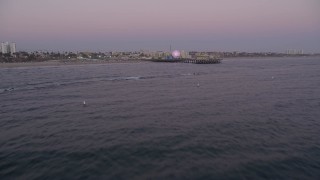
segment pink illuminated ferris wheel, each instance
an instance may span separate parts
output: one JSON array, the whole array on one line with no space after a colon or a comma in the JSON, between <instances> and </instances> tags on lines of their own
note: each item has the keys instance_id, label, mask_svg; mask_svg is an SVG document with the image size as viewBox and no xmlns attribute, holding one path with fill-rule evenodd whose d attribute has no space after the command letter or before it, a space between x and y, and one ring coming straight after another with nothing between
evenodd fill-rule
<instances>
[{"instance_id":1,"label":"pink illuminated ferris wheel","mask_svg":"<svg viewBox=\"0 0 320 180\"><path fill-rule=\"evenodd\" d=\"M175 49L172 53L172 56L175 58L179 58L181 54L180 51L176 50Z\"/></svg>"}]
</instances>

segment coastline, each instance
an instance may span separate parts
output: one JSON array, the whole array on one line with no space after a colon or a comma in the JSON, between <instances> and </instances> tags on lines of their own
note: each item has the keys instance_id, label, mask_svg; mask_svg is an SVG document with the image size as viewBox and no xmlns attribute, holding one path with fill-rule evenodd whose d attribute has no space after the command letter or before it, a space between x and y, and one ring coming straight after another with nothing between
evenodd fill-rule
<instances>
[{"instance_id":1,"label":"coastline","mask_svg":"<svg viewBox=\"0 0 320 180\"><path fill-rule=\"evenodd\" d=\"M0 68L8 68L27 67L32 67L51 66L57 66L74 65L78 65L97 64L101 64L120 63L132 63L145 62L147 61L139 60L70 60L65 59L61 60L49 60L38 62L33 61L29 62L24 62L4 63L0 63Z\"/></svg>"},{"instance_id":2,"label":"coastline","mask_svg":"<svg viewBox=\"0 0 320 180\"><path fill-rule=\"evenodd\" d=\"M24 62L12 62L8 63L0 62L0 69L3 68L8 68L27 67L31 67L52 66L56 66L77 65L81 65L100 64L104 64L125 63L134 63L149 62L153 62L150 60L145 60L141 59L129 60L114 59L110 60L98 60L96 59L92 60L88 60L68 59L60 59L58 60L50 60L42 61L36 62L38 61ZM222 59L227 60L232 60L239 59L237 60L246 59L260 59L277 58L281 59L282 58L297 58L301 56L295 57L284 56L282 57L226 57ZM303 56L307 58L312 57L320 57L320 56Z\"/></svg>"}]
</instances>

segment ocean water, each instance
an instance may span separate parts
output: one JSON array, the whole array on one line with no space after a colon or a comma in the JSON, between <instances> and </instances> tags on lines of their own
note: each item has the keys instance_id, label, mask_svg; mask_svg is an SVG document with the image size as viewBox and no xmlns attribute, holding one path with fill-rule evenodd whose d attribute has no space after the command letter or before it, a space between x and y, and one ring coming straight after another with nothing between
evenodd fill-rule
<instances>
[{"instance_id":1,"label":"ocean water","mask_svg":"<svg viewBox=\"0 0 320 180\"><path fill-rule=\"evenodd\" d=\"M320 58L299 58L225 59L221 64L201 65L177 63L150 63L152 62L36 67L0 68L0 179L320 179Z\"/></svg>"}]
</instances>

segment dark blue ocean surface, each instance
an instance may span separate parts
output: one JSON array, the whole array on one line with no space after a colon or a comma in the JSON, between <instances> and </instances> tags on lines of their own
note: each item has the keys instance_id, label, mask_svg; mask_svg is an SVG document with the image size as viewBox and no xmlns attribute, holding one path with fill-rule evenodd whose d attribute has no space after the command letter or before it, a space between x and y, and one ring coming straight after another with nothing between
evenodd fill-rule
<instances>
[{"instance_id":1,"label":"dark blue ocean surface","mask_svg":"<svg viewBox=\"0 0 320 180\"><path fill-rule=\"evenodd\" d=\"M149 62L116 64L5 68L0 68L0 179L320 179L320 58L302 58L226 59L221 64L203 65L176 63L153 63Z\"/></svg>"}]
</instances>

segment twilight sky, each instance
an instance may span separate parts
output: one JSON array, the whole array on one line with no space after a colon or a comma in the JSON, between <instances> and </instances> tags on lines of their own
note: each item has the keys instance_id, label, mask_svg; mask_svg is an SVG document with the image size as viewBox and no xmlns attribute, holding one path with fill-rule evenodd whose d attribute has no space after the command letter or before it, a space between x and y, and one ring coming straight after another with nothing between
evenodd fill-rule
<instances>
[{"instance_id":1,"label":"twilight sky","mask_svg":"<svg viewBox=\"0 0 320 180\"><path fill-rule=\"evenodd\" d=\"M186 50L225 51L268 51L283 52L288 49L302 49L306 52L320 52L320 0L315 0L0 0L0 41L17 42L17 50L26 50L31 51L36 50L101 51L121 50L126 51L143 49L148 50L169 50L170 43L175 49Z\"/></svg>"}]
</instances>

